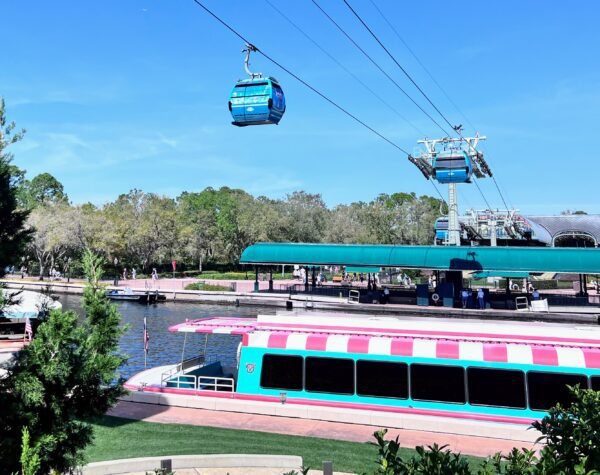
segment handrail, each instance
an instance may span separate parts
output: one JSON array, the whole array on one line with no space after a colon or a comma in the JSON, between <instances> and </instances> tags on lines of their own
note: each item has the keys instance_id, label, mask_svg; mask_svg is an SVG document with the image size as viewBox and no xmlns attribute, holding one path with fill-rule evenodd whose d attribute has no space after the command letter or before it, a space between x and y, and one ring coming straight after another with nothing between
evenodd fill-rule
<instances>
[{"instance_id":1,"label":"handrail","mask_svg":"<svg viewBox=\"0 0 600 475\"><path fill-rule=\"evenodd\" d=\"M180 364L177 364L172 368L166 371L161 373L161 387L166 386L166 382L171 379L174 375L180 372Z\"/></svg>"},{"instance_id":2,"label":"handrail","mask_svg":"<svg viewBox=\"0 0 600 475\"><path fill-rule=\"evenodd\" d=\"M205 361L205 356L206 355L202 354L197 355L197 356L189 358L185 360L181 363L179 364L180 368L180 371L183 371L189 368L194 366L198 366L204 363Z\"/></svg>"},{"instance_id":3,"label":"handrail","mask_svg":"<svg viewBox=\"0 0 600 475\"><path fill-rule=\"evenodd\" d=\"M168 382L170 383L174 383L176 384L176 388L181 388L182 383L186 384L186 388L188 388L191 384L191 388L193 389L197 387L197 376L193 375L179 375L175 378L177 379L173 378Z\"/></svg>"},{"instance_id":4,"label":"handrail","mask_svg":"<svg viewBox=\"0 0 600 475\"><path fill-rule=\"evenodd\" d=\"M234 391L234 379L232 378L221 377L211 376L205 376L199 375L197 378L197 390L207 390L218 391L220 387L227 391L232 392Z\"/></svg>"}]
</instances>

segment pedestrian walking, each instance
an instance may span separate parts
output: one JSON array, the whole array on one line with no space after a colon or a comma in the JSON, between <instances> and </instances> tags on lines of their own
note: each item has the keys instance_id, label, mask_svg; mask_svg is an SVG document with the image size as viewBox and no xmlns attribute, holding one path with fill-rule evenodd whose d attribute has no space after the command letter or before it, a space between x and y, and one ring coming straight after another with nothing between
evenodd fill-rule
<instances>
[{"instance_id":1,"label":"pedestrian walking","mask_svg":"<svg viewBox=\"0 0 600 475\"><path fill-rule=\"evenodd\" d=\"M151 275L152 281L153 287L158 279L158 276L156 268L153 268L152 271Z\"/></svg>"},{"instance_id":2,"label":"pedestrian walking","mask_svg":"<svg viewBox=\"0 0 600 475\"><path fill-rule=\"evenodd\" d=\"M480 309L485 309L485 296L484 292L482 288L479 288L478 291L477 295Z\"/></svg>"},{"instance_id":3,"label":"pedestrian walking","mask_svg":"<svg viewBox=\"0 0 600 475\"><path fill-rule=\"evenodd\" d=\"M127 268L124 268L123 271L122 278L124 281L127 280Z\"/></svg>"},{"instance_id":4,"label":"pedestrian walking","mask_svg":"<svg viewBox=\"0 0 600 475\"><path fill-rule=\"evenodd\" d=\"M136 278L136 269L134 268L132 268L131 273L132 279L135 280Z\"/></svg>"}]
</instances>

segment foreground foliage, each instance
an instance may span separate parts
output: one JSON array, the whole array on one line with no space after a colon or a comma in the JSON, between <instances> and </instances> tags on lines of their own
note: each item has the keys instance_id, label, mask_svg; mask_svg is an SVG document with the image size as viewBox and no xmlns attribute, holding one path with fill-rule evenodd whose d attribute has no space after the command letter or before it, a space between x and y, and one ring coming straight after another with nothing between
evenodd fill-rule
<instances>
[{"instance_id":1,"label":"foreground foliage","mask_svg":"<svg viewBox=\"0 0 600 475\"><path fill-rule=\"evenodd\" d=\"M83 257L88 281L83 300L86 318L83 323L78 323L78 316L72 312L53 311L46 322L40 325L31 344L19 353L8 368L8 375L0 381L0 457L3 473L16 472L19 468L23 429L28 428L27 441L23 440L23 447L34 447L39 457L39 473L48 473L51 469L62 473L70 470L82 461L83 449L92 441L93 429L86 421L104 414L124 392L122 381L118 379L117 371L126 359L117 352L118 340L123 331L119 328L120 316L115 307L110 304L98 282L102 274L102 260L88 251Z\"/></svg>"},{"instance_id":2,"label":"foreground foliage","mask_svg":"<svg viewBox=\"0 0 600 475\"><path fill-rule=\"evenodd\" d=\"M399 439L385 440L386 430L379 431L374 434L378 446L377 475L519 475L523 474L542 475L585 475L600 474L600 392L580 389L572 387L573 403L567 407L557 406L551 409L544 419L533 423L533 427L542 434L538 441L543 443L538 455L532 450L515 448L506 455L496 454L488 459L478 468L473 470L467 458L437 445L416 448L416 454L411 457L402 456Z\"/></svg>"}]
</instances>

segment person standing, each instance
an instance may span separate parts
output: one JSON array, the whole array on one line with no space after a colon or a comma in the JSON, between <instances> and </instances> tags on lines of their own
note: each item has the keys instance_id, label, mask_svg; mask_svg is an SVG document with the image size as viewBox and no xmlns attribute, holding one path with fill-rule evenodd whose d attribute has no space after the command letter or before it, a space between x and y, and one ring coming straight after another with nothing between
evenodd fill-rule
<instances>
[{"instance_id":1,"label":"person standing","mask_svg":"<svg viewBox=\"0 0 600 475\"><path fill-rule=\"evenodd\" d=\"M122 278L125 282L127 279L127 268L125 268L127 267L123 268L123 273Z\"/></svg>"},{"instance_id":2,"label":"person standing","mask_svg":"<svg viewBox=\"0 0 600 475\"><path fill-rule=\"evenodd\" d=\"M479 288L478 291L477 295L480 309L485 309L485 296L484 292L482 288Z\"/></svg>"},{"instance_id":3,"label":"person standing","mask_svg":"<svg viewBox=\"0 0 600 475\"><path fill-rule=\"evenodd\" d=\"M151 275L153 288L156 284L157 279L158 281L158 276L156 268L154 268L153 267Z\"/></svg>"},{"instance_id":4,"label":"person standing","mask_svg":"<svg viewBox=\"0 0 600 475\"><path fill-rule=\"evenodd\" d=\"M467 289L463 289L461 293L462 301L462 308L465 309L467 308L468 298L469 298L469 294Z\"/></svg>"},{"instance_id":5,"label":"person standing","mask_svg":"<svg viewBox=\"0 0 600 475\"><path fill-rule=\"evenodd\" d=\"M135 280L136 278L136 269L134 268L132 268L131 273L132 279Z\"/></svg>"},{"instance_id":6,"label":"person standing","mask_svg":"<svg viewBox=\"0 0 600 475\"><path fill-rule=\"evenodd\" d=\"M535 288L534 287L532 294L532 299L534 300L538 300L540 299L540 295L539 291Z\"/></svg>"}]
</instances>

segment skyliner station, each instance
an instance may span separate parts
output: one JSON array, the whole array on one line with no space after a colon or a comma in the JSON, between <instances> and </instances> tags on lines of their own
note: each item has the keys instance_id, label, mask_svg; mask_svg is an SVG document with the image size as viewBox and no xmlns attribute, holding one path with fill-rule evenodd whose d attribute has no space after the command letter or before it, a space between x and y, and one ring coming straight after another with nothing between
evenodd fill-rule
<instances>
[{"instance_id":1,"label":"skyliner station","mask_svg":"<svg viewBox=\"0 0 600 475\"><path fill-rule=\"evenodd\" d=\"M522 289L521 281L536 285L536 279L546 275L574 275L578 289L570 295L549 295L550 305L573 306L572 311L586 307L593 312L597 305L597 291L588 291L588 276L600 274L600 249L595 248L447 246L355 245L331 244L259 243L246 248L241 257L240 263L255 266L257 282L260 269L275 272L283 265L300 265L305 268L304 281L293 289L301 294L341 296L350 297L352 286L317 285L316 276L319 268L344 268L364 273L368 282L367 288L362 287L358 292L357 302L370 303L378 300L377 285L371 286L371 277L376 274L389 276L402 270L421 270L435 277L426 284L418 284L415 289L400 289L390 286L388 303L409 303L427 306L460 307L462 291L467 287L468 279L502 279L506 287L492 293L485 289L486 308L508 310L519 309L519 303L531 305L531 284ZM276 292L271 280L270 291ZM288 291L292 297L292 289L278 289ZM393 278L389 278L389 283L393 284Z\"/></svg>"}]
</instances>

